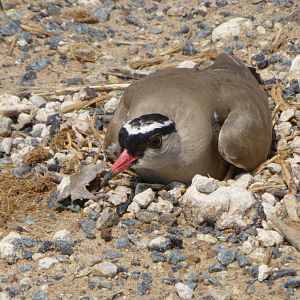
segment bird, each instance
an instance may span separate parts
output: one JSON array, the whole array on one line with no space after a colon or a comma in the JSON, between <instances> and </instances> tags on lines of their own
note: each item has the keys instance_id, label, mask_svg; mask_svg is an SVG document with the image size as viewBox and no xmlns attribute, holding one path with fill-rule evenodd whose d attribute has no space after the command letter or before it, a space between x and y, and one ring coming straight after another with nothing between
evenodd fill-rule
<instances>
[{"instance_id":1,"label":"bird","mask_svg":"<svg viewBox=\"0 0 300 300\"><path fill-rule=\"evenodd\" d=\"M267 159L272 140L272 123L267 94L259 84L252 71L237 57L224 53L217 56L213 64L206 69L170 68L156 71L140 80L135 81L126 89L114 114L107 128L105 139L105 147L107 151L113 151L119 155L106 175L106 182L125 169L132 168L144 182L166 184L176 181L189 184L196 174L212 177L219 180L223 180L231 165L247 171L251 171Z\"/></svg>"}]
</instances>

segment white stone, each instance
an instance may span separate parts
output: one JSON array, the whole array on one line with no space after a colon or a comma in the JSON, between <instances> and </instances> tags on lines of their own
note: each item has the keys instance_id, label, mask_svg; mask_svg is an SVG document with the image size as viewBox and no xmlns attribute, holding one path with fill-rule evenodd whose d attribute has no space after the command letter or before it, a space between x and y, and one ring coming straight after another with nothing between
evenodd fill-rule
<instances>
[{"instance_id":1,"label":"white stone","mask_svg":"<svg viewBox=\"0 0 300 300\"><path fill-rule=\"evenodd\" d=\"M259 243L255 237L249 236L247 240L243 242L242 249L242 251L246 254L248 254L255 250L259 245Z\"/></svg>"},{"instance_id":2,"label":"white stone","mask_svg":"<svg viewBox=\"0 0 300 300\"><path fill-rule=\"evenodd\" d=\"M41 123L39 123L34 125L33 125L31 133L33 137L41 137L43 130L46 129L46 125Z\"/></svg>"},{"instance_id":3,"label":"white stone","mask_svg":"<svg viewBox=\"0 0 300 300\"><path fill-rule=\"evenodd\" d=\"M268 203L272 205L273 207L277 202L275 196L270 193L266 192L263 195L262 193L261 199L262 197L262 202L264 203Z\"/></svg>"},{"instance_id":4,"label":"white stone","mask_svg":"<svg viewBox=\"0 0 300 300\"><path fill-rule=\"evenodd\" d=\"M32 116L30 114L24 113L20 113L17 120L18 123L24 125L31 123L32 119Z\"/></svg>"},{"instance_id":5,"label":"white stone","mask_svg":"<svg viewBox=\"0 0 300 300\"><path fill-rule=\"evenodd\" d=\"M0 299L3 300L10 300L11 299L8 293L4 292L0 292Z\"/></svg>"},{"instance_id":6,"label":"white stone","mask_svg":"<svg viewBox=\"0 0 300 300\"><path fill-rule=\"evenodd\" d=\"M293 60L291 64L290 71L300 71L300 54L298 54Z\"/></svg>"},{"instance_id":7,"label":"white stone","mask_svg":"<svg viewBox=\"0 0 300 300\"><path fill-rule=\"evenodd\" d=\"M101 275L107 277L114 277L117 273L118 267L114 264L110 262L104 262L97 264L93 266L93 269L97 275Z\"/></svg>"},{"instance_id":8,"label":"white stone","mask_svg":"<svg viewBox=\"0 0 300 300\"><path fill-rule=\"evenodd\" d=\"M11 149L12 143L12 139L10 138L4 138L1 143L0 146L0 152L4 152L5 154L9 155Z\"/></svg>"},{"instance_id":9,"label":"white stone","mask_svg":"<svg viewBox=\"0 0 300 300\"><path fill-rule=\"evenodd\" d=\"M32 95L29 99L29 100L34 106L39 108L43 106L47 103L45 99L42 97L38 95Z\"/></svg>"},{"instance_id":10,"label":"white stone","mask_svg":"<svg viewBox=\"0 0 300 300\"><path fill-rule=\"evenodd\" d=\"M168 191L168 193L172 195L174 198L178 200L182 195L182 192L185 190L181 187L177 187L173 188L174 189Z\"/></svg>"},{"instance_id":11,"label":"white stone","mask_svg":"<svg viewBox=\"0 0 300 300\"><path fill-rule=\"evenodd\" d=\"M218 180L204 176L199 175L195 175L192 181L192 186L193 184L196 188L198 192L202 193L209 194L216 190L220 185L220 183Z\"/></svg>"},{"instance_id":12,"label":"white stone","mask_svg":"<svg viewBox=\"0 0 300 300\"><path fill-rule=\"evenodd\" d=\"M245 174L244 174L237 176L233 182L229 184L232 186L238 186L245 189L249 187L254 181L254 179L252 175L247 173Z\"/></svg>"},{"instance_id":13,"label":"white stone","mask_svg":"<svg viewBox=\"0 0 300 300\"><path fill-rule=\"evenodd\" d=\"M60 262L55 258L53 257L46 257L39 260L39 268L42 269L48 269L52 267L54 265Z\"/></svg>"},{"instance_id":14,"label":"white stone","mask_svg":"<svg viewBox=\"0 0 300 300\"><path fill-rule=\"evenodd\" d=\"M208 234L203 234L199 233L198 235L197 233L197 239L200 241L202 241L209 244L216 244L218 240L216 240L218 239Z\"/></svg>"},{"instance_id":15,"label":"white stone","mask_svg":"<svg viewBox=\"0 0 300 300\"><path fill-rule=\"evenodd\" d=\"M279 120L281 122L286 122L293 118L295 115L295 111L292 109L287 109L289 110L284 110L281 114Z\"/></svg>"},{"instance_id":16,"label":"white stone","mask_svg":"<svg viewBox=\"0 0 300 300\"><path fill-rule=\"evenodd\" d=\"M300 149L300 136L296 136L291 143L291 145L293 148L297 148Z\"/></svg>"},{"instance_id":17,"label":"white stone","mask_svg":"<svg viewBox=\"0 0 300 300\"><path fill-rule=\"evenodd\" d=\"M6 117L1 117L0 115L0 136L5 137L7 137L11 135L12 120L11 119Z\"/></svg>"},{"instance_id":18,"label":"white stone","mask_svg":"<svg viewBox=\"0 0 300 300\"><path fill-rule=\"evenodd\" d=\"M187 300L192 299L193 295L193 289L191 288L187 285L180 282L179 282L175 284L176 291L180 299L185 300Z\"/></svg>"},{"instance_id":19,"label":"white stone","mask_svg":"<svg viewBox=\"0 0 300 300\"><path fill-rule=\"evenodd\" d=\"M61 107L61 103L57 101L52 101L54 102L48 102L45 106L46 109L51 109L57 111L59 111Z\"/></svg>"},{"instance_id":20,"label":"white stone","mask_svg":"<svg viewBox=\"0 0 300 300\"><path fill-rule=\"evenodd\" d=\"M262 282L264 280L269 277L271 271L272 269L267 265L263 264L258 267L258 281Z\"/></svg>"},{"instance_id":21,"label":"white stone","mask_svg":"<svg viewBox=\"0 0 300 300\"><path fill-rule=\"evenodd\" d=\"M257 33L260 35L262 35L266 34L266 30L263 26L259 25L258 27L257 25L256 31L257 29Z\"/></svg>"},{"instance_id":22,"label":"white stone","mask_svg":"<svg viewBox=\"0 0 300 300\"><path fill-rule=\"evenodd\" d=\"M121 204L126 202L128 198L128 196L131 192L132 191L128 188L123 186L116 186L118 187L114 190L112 190L107 193L108 197L108 199L107 201L117 206Z\"/></svg>"},{"instance_id":23,"label":"white stone","mask_svg":"<svg viewBox=\"0 0 300 300\"><path fill-rule=\"evenodd\" d=\"M293 221L294 222L300 222L300 204L298 200L297 202L296 196L290 194L286 194L282 200L282 203L283 201L285 207L288 214L289 220Z\"/></svg>"},{"instance_id":24,"label":"white stone","mask_svg":"<svg viewBox=\"0 0 300 300\"><path fill-rule=\"evenodd\" d=\"M34 253L32 256L32 260L34 261L38 261L46 256L45 255L44 253L43 253Z\"/></svg>"},{"instance_id":25,"label":"white stone","mask_svg":"<svg viewBox=\"0 0 300 300\"><path fill-rule=\"evenodd\" d=\"M277 174L281 173L281 165L277 163L269 163L267 166L268 170L272 173L276 173Z\"/></svg>"},{"instance_id":26,"label":"white stone","mask_svg":"<svg viewBox=\"0 0 300 300\"><path fill-rule=\"evenodd\" d=\"M193 69L197 63L196 63L192 61L183 61L179 63L176 68L186 68Z\"/></svg>"},{"instance_id":27,"label":"white stone","mask_svg":"<svg viewBox=\"0 0 300 300\"><path fill-rule=\"evenodd\" d=\"M154 201L155 197L155 193L153 192L151 188L148 188L148 189L138 194L133 198L133 202L139 203L137 204L142 208L147 208L149 204L153 201Z\"/></svg>"},{"instance_id":28,"label":"white stone","mask_svg":"<svg viewBox=\"0 0 300 300\"><path fill-rule=\"evenodd\" d=\"M55 114L55 111L53 109L41 108L40 108L37 113L35 117L36 120L41 123L46 123L48 117L51 115Z\"/></svg>"},{"instance_id":29,"label":"white stone","mask_svg":"<svg viewBox=\"0 0 300 300\"><path fill-rule=\"evenodd\" d=\"M262 246L267 247L278 246L282 244L283 242L283 238L280 234L275 231L271 230L266 230L261 228L257 228L257 233L258 231L257 238L258 240Z\"/></svg>"},{"instance_id":30,"label":"white stone","mask_svg":"<svg viewBox=\"0 0 300 300\"><path fill-rule=\"evenodd\" d=\"M9 234L0 240L0 258L9 260L10 259L15 257L16 256L17 256L16 250L13 244L14 240L21 238L21 235L15 232L10 232Z\"/></svg>"},{"instance_id":31,"label":"white stone","mask_svg":"<svg viewBox=\"0 0 300 300\"><path fill-rule=\"evenodd\" d=\"M259 70L259 72L258 72L260 76L263 81L269 81L275 78L275 76L274 72L273 72L268 69L261 69L263 70Z\"/></svg>"},{"instance_id":32,"label":"white stone","mask_svg":"<svg viewBox=\"0 0 300 300\"><path fill-rule=\"evenodd\" d=\"M165 213L166 214L171 212L173 208L173 206L171 202L166 200L164 200L160 197L158 197L158 201L156 202L151 202L148 207L147 210L154 212L163 213Z\"/></svg>"},{"instance_id":33,"label":"white stone","mask_svg":"<svg viewBox=\"0 0 300 300\"><path fill-rule=\"evenodd\" d=\"M65 229L62 230L60 230L55 233L53 237L53 240L70 240L71 233L69 233L71 232Z\"/></svg>"},{"instance_id":34,"label":"white stone","mask_svg":"<svg viewBox=\"0 0 300 300\"><path fill-rule=\"evenodd\" d=\"M107 113L114 113L120 101L121 100L114 97L113 97L105 103L104 108L105 109Z\"/></svg>"},{"instance_id":35,"label":"white stone","mask_svg":"<svg viewBox=\"0 0 300 300\"><path fill-rule=\"evenodd\" d=\"M271 248L265 248L259 247L255 249L254 250L254 251L249 254L249 258L253 263L258 264L268 264L270 260L271 255L272 253Z\"/></svg>"},{"instance_id":36,"label":"white stone","mask_svg":"<svg viewBox=\"0 0 300 300\"><path fill-rule=\"evenodd\" d=\"M277 136L281 137L279 138L289 135L292 128L292 127L291 123L287 122L281 122L281 123L277 125L274 127L276 135Z\"/></svg>"},{"instance_id":37,"label":"white stone","mask_svg":"<svg viewBox=\"0 0 300 300\"><path fill-rule=\"evenodd\" d=\"M133 202L128 206L127 211L128 212L130 212L135 214L139 212L141 208L140 207L138 204L139 203Z\"/></svg>"},{"instance_id":38,"label":"white stone","mask_svg":"<svg viewBox=\"0 0 300 300\"><path fill-rule=\"evenodd\" d=\"M230 20L224 23L223 23L214 29L212 33L212 39L213 41L222 40L227 40L232 38L235 36L240 36L242 30L250 30L252 27L252 23L249 19L238 17Z\"/></svg>"},{"instance_id":39,"label":"white stone","mask_svg":"<svg viewBox=\"0 0 300 300\"><path fill-rule=\"evenodd\" d=\"M20 98L17 96L16 96L9 94L5 93L0 95L0 107L3 107L10 108L14 106L18 106L20 103Z\"/></svg>"}]
</instances>

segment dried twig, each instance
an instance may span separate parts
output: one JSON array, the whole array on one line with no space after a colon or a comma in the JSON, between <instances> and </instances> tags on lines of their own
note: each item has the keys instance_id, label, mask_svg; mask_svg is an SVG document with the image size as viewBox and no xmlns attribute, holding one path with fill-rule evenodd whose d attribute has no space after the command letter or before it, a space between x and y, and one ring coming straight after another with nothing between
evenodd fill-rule
<instances>
[{"instance_id":1,"label":"dried twig","mask_svg":"<svg viewBox=\"0 0 300 300\"><path fill-rule=\"evenodd\" d=\"M249 189L250 192L257 192L269 189L276 188L286 188L286 185L277 183L268 183L264 184L256 184L258 185L253 184Z\"/></svg>"},{"instance_id":2,"label":"dried twig","mask_svg":"<svg viewBox=\"0 0 300 300\"><path fill-rule=\"evenodd\" d=\"M79 160L82 160L84 157L83 153L76 149L76 148L80 149L79 148L74 142L72 142L71 136L69 132L66 132L67 136L68 142L66 145L66 148L75 154ZM77 147L74 147L75 146Z\"/></svg>"},{"instance_id":3,"label":"dried twig","mask_svg":"<svg viewBox=\"0 0 300 300\"><path fill-rule=\"evenodd\" d=\"M38 26L34 24L26 25L28 24L21 24L20 27L24 30L33 34L40 33L42 33L47 36L51 36L54 35L50 32L45 31L43 28Z\"/></svg>"},{"instance_id":4,"label":"dried twig","mask_svg":"<svg viewBox=\"0 0 300 300\"><path fill-rule=\"evenodd\" d=\"M280 158L280 162L282 170L283 179L287 186L290 194L295 195L297 194L297 187L295 183L294 177L293 175L291 166L289 161Z\"/></svg>"},{"instance_id":5,"label":"dried twig","mask_svg":"<svg viewBox=\"0 0 300 300\"><path fill-rule=\"evenodd\" d=\"M128 65L133 69L140 69L151 66L155 65L160 64L164 61L163 60L159 58L155 58L155 59L140 61L142 62L132 62Z\"/></svg>"},{"instance_id":6,"label":"dried twig","mask_svg":"<svg viewBox=\"0 0 300 300\"><path fill-rule=\"evenodd\" d=\"M11 42L11 43L8 54L10 56L12 56L12 54L16 44L16 36L14 36Z\"/></svg>"},{"instance_id":7,"label":"dried twig","mask_svg":"<svg viewBox=\"0 0 300 300\"><path fill-rule=\"evenodd\" d=\"M276 51L281 45L287 37L287 35L286 34L282 35L282 33L283 27L281 27L279 31L277 33L275 37L273 42L268 46L269 51L272 53Z\"/></svg>"},{"instance_id":8,"label":"dried twig","mask_svg":"<svg viewBox=\"0 0 300 300\"><path fill-rule=\"evenodd\" d=\"M110 96L112 95L104 94L106 95L99 96L90 100L86 101L79 101L76 103L63 108L61 111L62 113L66 113L73 110L77 110L88 107L89 106L101 101L105 100L112 97Z\"/></svg>"},{"instance_id":9,"label":"dried twig","mask_svg":"<svg viewBox=\"0 0 300 300\"><path fill-rule=\"evenodd\" d=\"M158 42L156 41L149 41L145 42L139 41L132 41L118 40L114 40L111 42L119 45L139 45L143 46L151 44L155 44Z\"/></svg>"}]
</instances>

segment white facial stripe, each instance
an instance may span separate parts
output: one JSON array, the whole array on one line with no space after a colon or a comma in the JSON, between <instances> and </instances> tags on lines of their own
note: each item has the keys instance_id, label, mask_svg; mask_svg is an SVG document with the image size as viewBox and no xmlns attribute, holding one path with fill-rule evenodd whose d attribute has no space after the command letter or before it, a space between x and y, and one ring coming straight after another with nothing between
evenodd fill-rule
<instances>
[{"instance_id":1,"label":"white facial stripe","mask_svg":"<svg viewBox=\"0 0 300 300\"><path fill-rule=\"evenodd\" d=\"M172 120L168 120L163 123L156 122L150 123L145 123L138 126L134 126L129 123L124 124L123 126L127 131L129 135L133 135L141 133L142 134L150 132L156 129L161 128L168 126L172 124Z\"/></svg>"}]
</instances>

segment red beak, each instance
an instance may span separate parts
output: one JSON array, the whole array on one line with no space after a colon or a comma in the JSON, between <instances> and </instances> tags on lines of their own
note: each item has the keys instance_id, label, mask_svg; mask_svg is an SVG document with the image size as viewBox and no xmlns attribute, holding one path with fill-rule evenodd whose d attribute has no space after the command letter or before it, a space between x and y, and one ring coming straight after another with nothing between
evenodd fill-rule
<instances>
[{"instance_id":1,"label":"red beak","mask_svg":"<svg viewBox=\"0 0 300 300\"><path fill-rule=\"evenodd\" d=\"M130 155L126 149L125 148L113 165L111 169L111 170L114 176L115 175L119 173L129 167L130 164L140 158L135 156Z\"/></svg>"}]
</instances>

